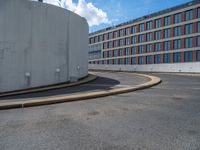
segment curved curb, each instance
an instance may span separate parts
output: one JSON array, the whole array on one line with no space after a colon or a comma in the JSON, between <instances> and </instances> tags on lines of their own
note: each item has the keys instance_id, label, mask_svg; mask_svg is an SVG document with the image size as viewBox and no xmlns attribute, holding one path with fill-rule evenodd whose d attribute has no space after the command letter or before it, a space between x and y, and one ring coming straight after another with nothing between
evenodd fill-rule
<instances>
[{"instance_id":1,"label":"curved curb","mask_svg":"<svg viewBox=\"0 0 200 150\"><path fill-rule=\"evenodd\" d=\"M47 97L39 98L34 98L24 101L23 100L15 102L9 102L1 103L0 106L0 110L7 109L21 108L28 107L38 106L45 105L60 103L74 101L90 99L95 98L103 97L108 96L125 93L131 92L144 89L149 88L158 84L162 82L160 78L153 76L146 75L142 74L134 74L136 75L148 78L151 80L147 82L139 85L133 86L129 86L121 88L117 88L109 90L95 91L86 93L70 95L64 95Z\"/></svg>"},{"instance_id":2,"label":"curved curb","mask_svg":"<svg viewBox=\"0 0 200 150\"><path fill-rule=\"evenodd\" d=\"M9 92L5 93L1 93L0 96L1 97L9 96L20 95L24 94L33 93L45 91L57 89L69 87L76 86L90 82L96 80L98 76L94 74L90 74L92 73L89 74L84 78L77 81L78 82L65 83L57 85L52 85L44 87L37 88L24 90Z\"/></svg>"}]
</instances>

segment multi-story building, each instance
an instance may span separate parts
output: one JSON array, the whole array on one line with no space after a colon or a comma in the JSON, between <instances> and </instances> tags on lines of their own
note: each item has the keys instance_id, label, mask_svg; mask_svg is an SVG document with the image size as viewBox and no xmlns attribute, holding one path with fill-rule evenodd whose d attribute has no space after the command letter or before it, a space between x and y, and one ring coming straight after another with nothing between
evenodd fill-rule
<instances>
[{"instance_id":1,"label":"multi-story building","mask_svg":"<svg viewBox=\"0 0 200 150\"><path fill-rule=\"evenodd\" d=\"M196 0L190 2L142 17L116 26L108 28L89 34L89 68L92 69L127 70L132 71L151 71L184 72L200 72L200 0Z\"/></svg>"}]
</instances>

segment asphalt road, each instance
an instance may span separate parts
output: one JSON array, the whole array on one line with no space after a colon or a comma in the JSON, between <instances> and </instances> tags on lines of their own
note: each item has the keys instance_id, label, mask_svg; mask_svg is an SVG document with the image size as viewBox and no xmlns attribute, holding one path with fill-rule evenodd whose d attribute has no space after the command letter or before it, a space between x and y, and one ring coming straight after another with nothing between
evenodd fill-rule
<instances>
[{"instance_id":1,"label":"asphalt road","mask_svg":"<svg viewBox=\"0 0 200 150\"><path fill-rule=\"evenodd\" d=\"M45 106L11 110L4 110L0 111L0 150L27 150L31 149L44 150L44 149L69 150L200 150L200 77L179 76L173 75L155 74L163 79L163 83L150 89L119 95L96 99L74 102ZM108 77L112 78L112 74ZM115 77L117 74L113 74ZM120 78L125 80L125 78Z\"/></svg>"},{"instance_id":2,"label":"asphalt road","mask_svg":"<svg viewBox=\"0 0 200 150\"><path fill-rule=\"evenodd\" d=\"M52 96L61 95L63 94L68 95L91 91L108 90L111 88L116 87L116 88L125 85L136 85L144 83L148 81L148 79L144 77L138 76L128 73L120 73L104 72L98 72L98 78L95 80L91 82L84 84L76 86L63 88L59 89L55 89L47 91L38 92L34 93L30 93L21 95L8 96L0 97L0 102L4 101L5 100L11 100L29 98L35 98L39 97Z\"/></svg>"}]
</instances>

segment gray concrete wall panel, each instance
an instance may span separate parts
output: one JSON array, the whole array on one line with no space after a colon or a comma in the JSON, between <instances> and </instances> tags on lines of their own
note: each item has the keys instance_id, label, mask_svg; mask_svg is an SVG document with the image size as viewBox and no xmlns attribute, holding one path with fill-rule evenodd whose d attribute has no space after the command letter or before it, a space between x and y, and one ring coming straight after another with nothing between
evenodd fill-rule
<instances>
[{"instance_id":1,"label":"gray concrete wall panel","mask_svg":"<svg viewBox=\"0 0 200 150\"><path fill-rule=\"evenodd\" d=\"M25 0L0 0L0 92L10 91L53 84L79 79L87 75L88 71L88 30L88 25L85 19L69 11L52 5Z\"/></svg>"}]
</instances>

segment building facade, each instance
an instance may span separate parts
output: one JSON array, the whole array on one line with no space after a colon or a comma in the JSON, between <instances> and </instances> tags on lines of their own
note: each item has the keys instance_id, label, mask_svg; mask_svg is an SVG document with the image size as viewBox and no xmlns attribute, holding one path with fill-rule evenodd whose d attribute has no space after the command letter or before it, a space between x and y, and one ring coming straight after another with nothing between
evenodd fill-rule
<instances>
[{"instance_id":1,"label":"building facade","mask_svg":"<svg viewBox=\"0 0 200 150\"><path fill-rule=\"evenodd\" d=\"M5 92L29 88L33 88L66 82L75 81L88 75L88 25L85 19L70 11L51 5L36 1L20 0L1 0L0 3L0 73L0 92Z\"/></svg>"},{"instance_id":2,"label":"building facade","mask_svg":"<svg viewBox=\"0 0 200 150\"><path fill-rule=\"evenodd\" d=\"M89 68L92 69L125 70L132 71L137 71L182 72L200 72L200 0L196 0L155 13L112 27L89 34Z\"/></svg>"}]
</instances>

